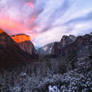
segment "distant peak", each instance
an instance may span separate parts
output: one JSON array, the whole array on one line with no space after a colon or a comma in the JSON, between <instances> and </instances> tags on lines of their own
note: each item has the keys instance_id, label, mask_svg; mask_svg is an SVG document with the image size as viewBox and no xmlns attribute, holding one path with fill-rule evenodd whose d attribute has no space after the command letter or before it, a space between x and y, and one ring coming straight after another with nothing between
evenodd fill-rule
<instances>
[{"instance_id":1,"label":"distant peak","mask_svg":"<svg viewBox=\"0 0 92 92\"><path fill-rule=\"evenodd\" d=\"M17 43L25 42L26 41L30 41L31 40L30 36L23 34L20 34L16 35L12 35L11 38Z\"/></svg>"}]
</instances>

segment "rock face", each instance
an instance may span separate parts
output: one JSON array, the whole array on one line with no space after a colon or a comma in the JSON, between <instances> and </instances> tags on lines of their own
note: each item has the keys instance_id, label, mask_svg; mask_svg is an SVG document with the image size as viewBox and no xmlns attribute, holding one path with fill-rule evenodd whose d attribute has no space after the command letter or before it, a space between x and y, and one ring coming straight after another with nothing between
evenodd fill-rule
<instances>
[{"instance_id":1,"label":"rock face","mask_svg":"<svg viewBox=\"0 0 92 92\"><path fill-rule=\"evenodd\" d=\"M38 58L38 54L35 48L34 47L34 46L30 40L31 40L29 36L24 34L20 34L12 36L11 36L13 40L17 43L22 50L29 54L34 58Z\"/></svg>"},{"instance_id":2,"label":"rock face","mask_svg":"<svg viewBox=\"0 0 92 92\"><path fill-rule=\"evenodd\" d=\"M76 40L76 37L72 35L67 36L65 35L64 35L61 40L62 41L58 42L51 43L40 48L39 51L39 53L40 55L49 56L47 55L52 56L59 56L61 53L61 49L66 46L72 43Z\"/></svg>"},{"instance_id":3,"label":"rock face","mask_svg":"<svg viewBox=\"0 0 92 92\"><path fill-rule=\"evenodd\" d=\"M32 57L27 53L20 49L20 47L12 40L10 36L9 36L2 30L0 30L0 68L4 68L13 67L24 63L27 62L27 61L32 59Z\"/></svg>"},{"instance_id":4,"label":"rock face","mask_svg":"<svg viewBox=\"0 0 92 92\"><path fill-rule=\"evenodd\" d=\"M72 35L67 36L65 35L64 35L61 40L60 43L62 47L63 47L72 43L76 40L76 37Z\"/></svg>"},{"instance_id":5,"label":"rock face","mask_svg":"<svg viewBox=\"0 0 92 92\"><path fill-rule=\"evenodd\" d=\"M64 35L61 40L60 42L55 42L52 48L52 53L50 53L54 56L58 56L61 55L61 51L63 56L64 53L63 52L63 47L64 49L67 45L68 48L68 45L73 44L71 43L75 42L76 38L75 36L71 35L68 36Z\"/></svg>"},{"instance_id":6,"label":"rock face","mask_svg":"<svg viewBox=\"0 0 92 92\"><path fill-rule=\"evenodd\" d=\"M92 53L92 35L88 34L83 36L77 36L79 37L72 39L68 39L71 37L65 36L64 35L60 42L55 42L53 47L52 48L52 53L51 54L55 56L59 56L59 55L63 56L67 56L74 53L75 54L79 57L88 56L90 56Z\"/></svg>"}]
</instances>

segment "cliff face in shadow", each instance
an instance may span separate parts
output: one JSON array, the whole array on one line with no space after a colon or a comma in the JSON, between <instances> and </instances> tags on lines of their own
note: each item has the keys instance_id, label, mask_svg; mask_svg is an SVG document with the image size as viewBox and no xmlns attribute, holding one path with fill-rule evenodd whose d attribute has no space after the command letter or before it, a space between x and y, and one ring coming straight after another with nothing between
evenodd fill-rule
<instances>
[{"instance_id":1,"label":"cliff face in shadow","mask_svg":"<svg viewBox=\"0 0 92 92\"><path fill-rule=\"evenodd\" d=\"M16 68L17 66L25 63L30 61L31 63L32 57L33 59L32 55L28 54L28 53L23 51L18 45L17 43L13 41L11 37L6 34L3 30L0 30L1 31L2 31L0 34L0 68L7 68L12 67L13 69L14 65Z\"/></svg>"}]
</instances>

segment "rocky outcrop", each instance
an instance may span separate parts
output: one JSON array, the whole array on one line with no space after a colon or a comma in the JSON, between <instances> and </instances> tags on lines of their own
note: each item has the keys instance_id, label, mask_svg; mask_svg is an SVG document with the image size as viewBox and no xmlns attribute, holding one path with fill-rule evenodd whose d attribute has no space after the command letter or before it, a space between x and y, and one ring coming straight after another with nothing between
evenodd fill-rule
<instances>
[{"instance_id":1,"label":"rocky outcrop","mask_svg":"<svg viewBox=\"0 0 92 92\"><path fill-rule=\"evenodd\" d=\"M92 35L88 34L83 36L78 36L75 40L75 37L72 41L72 39L69 39L69 37L65 36L64 35L60 42L55 42L53 47L52 52L51 54L55 56L59 56L59 55L63 56L67 56L71 54L76 54L78 57L89 56L92 54L92 48L91 50L92 46Z\"/></svg>"},{"instance_id":2,"label":"rocky outcrop","mask_svg":"<svg viewBox=\"0 0 92 92\"><path fill-rule=\"evenodd\" d=\"M63 47L72 43L76 40L76 37L72 35L67 36L65 35L64 35L61 40L60 43L61 46Z\"/></svg>"},{"instance_id":3,"label":"rocky outcrop","mask_svg":"<svg viewBox=\"0 0 92 92\"><path fill-rule=\"evenodd\" d=\"M59 56L61 53L61 49L66 46L72 43L76 40L76 37L72 35L67 36L65 35L64 35L61 40L60 42L56 42L48 44L44 46L39 49L39 53L40 55L53 57L54 56Z\"/></svg>"},{"instance_id":4,"label":"rocky outcrop","mask_svg":"<svg viewBox=\"0 0 92 92\"><path fill-rule=\"evenodd\" d=\"M68 36L64 35L61 40L60 42L55 42L52 48L52 53L50 53L54 56L58 56L61 55L61 52L63 56L64 55L63 48L65 48L67 46L68 48L68 45L73 44L71 43L75 42L76 38L75 36L71 35Z\"/></svg>"},{"instance_id":5,"label":"rocky outcrop","mask_svg":"<svg viewBox=\"0 0 92 92\"><path fill-rule=\"evenodd\" d=\"M34 45L33 45L29 36L24 34L17 34L19 35L15 35L11 36L12 38L18 45L22 50L29 54L34 58L38 58L39 54L38 56L38 53L34 47Z\"/></svg>"},{"instance_id":6,"label":"rocky outcrop","mask_svg":"<svg viewBox=\"0 0 92 92\"><path fill-rule=\"evenodd\" d=\"M21 49L20 48L11 38L11 37L7 35L4 31L0 29L0 68L6 68L15 67L13 66L17 67L19 65L23 64L28 61L30 60L31 62L32 58L29 54L25 52Z\"/></svg>"}]
</instances>

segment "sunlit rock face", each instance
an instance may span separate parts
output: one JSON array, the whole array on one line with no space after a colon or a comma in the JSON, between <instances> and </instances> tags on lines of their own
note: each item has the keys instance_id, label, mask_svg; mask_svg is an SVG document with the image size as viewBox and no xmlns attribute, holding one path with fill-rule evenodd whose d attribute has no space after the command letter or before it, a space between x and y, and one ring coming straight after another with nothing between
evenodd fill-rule
<instances>
[{"instance_id":1,"label":"sunlit rock face","mask_svg":"<svg viewBox=\"0 0 92 92\"><path fill-rule=\"evenodd\" d=\"M26 41L30 41L31 39L28 35L22 34L17 34L19 35L15 35L11 36L13 40L17 43L21 43Z\"/></svg>"},{"instance_id":2,"label":"sunlit rock face","mask_svg":"<svg viewBox=\"0 0 92 92\"><path fill-rule=\"evenodd\" d=\"M0 34L3 33L3 30L0 29Z\"/></svg>"},{"instance_id":3,"label":"sunlit rock face","mask_svg":"<svg viewBox=\"0 0 92 92\"><path fill-rule=\"evenodd\" d=\"M38 54L35 48L34 47L33 43L31 41L30 37L28 35L22 34L17 34L19 35L14 35L10 37L19 45L19 46L22 50L28 53L34 57L34 58L38 58Z\"/></svg>"}]
</instances>

